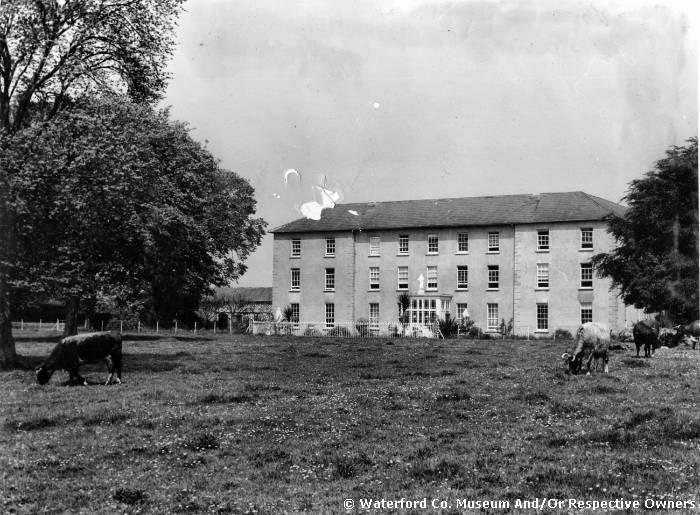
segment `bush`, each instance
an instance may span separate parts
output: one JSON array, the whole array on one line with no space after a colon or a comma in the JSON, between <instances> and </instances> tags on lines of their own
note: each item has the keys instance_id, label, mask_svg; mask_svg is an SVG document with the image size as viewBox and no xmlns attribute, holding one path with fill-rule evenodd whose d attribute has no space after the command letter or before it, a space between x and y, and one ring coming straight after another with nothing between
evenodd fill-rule
<instances>
[{"instance_id":1,"label":"bush","mask_svg":"<svg viewBox=\"0 0 700 515\"><path fill-rule=\"evenodd\" d=\"M327 335L329 336L344 337L348 337L352 336L351 332L347 327L343 326L335 326L328 331Z\"/></svg>"},{"instance_id":2,"label":"bush","mask_svg":"<svg viewBox=\"0 0 700 515\"><path fill-rule=\"evenodd\" d=\"M555 330L554 337L556 339L569 339L567 340L573 339L571 332L565 329L560 328Z\"/></svg>"},{"instance_id":3,"label":"bush","mask_svg":"<svg viewBox=\"0 0 700 515\"><path fill-rule=\"evenodd\" d=\"M313 327L307 327L302 335L306 336L315 337L323 336L323 333L319 330Z\"/></svg>"},{"instance_id":4,"label":"bush","mask_svg":"<svg viewBox=\"0 0 700 515\"><path fill-rule=\"evenodd\" d=\"M444 320L439 320L439 328L444 338L451 338L457 335L458 329L458 325L454 319L450 318Z\"/></svg>"},{"instance_id":5,"label":"bush","mask_svg":"<svg viewBox=\"0 0 700 515\"><path fill-rule=\"evenodd\" d=\"M468 336L472 337L473 338L481 338L483 334L482 330L472 322L468 330Z\"/></svg>"}]
</instances>

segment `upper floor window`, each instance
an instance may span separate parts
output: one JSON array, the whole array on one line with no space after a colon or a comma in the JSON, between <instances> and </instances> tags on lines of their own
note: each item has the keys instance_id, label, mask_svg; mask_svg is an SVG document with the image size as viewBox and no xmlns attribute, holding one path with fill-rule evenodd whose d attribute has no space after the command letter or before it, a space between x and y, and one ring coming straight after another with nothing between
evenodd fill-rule
<instances>
[{"instance_id":1,"label":"upper floor window","mask_svg":"<svg viewBox=\"0 0 700 515\"><path fill-rule=\"evenodd\" d=\"M409 276L408 267L404 266L400 266L402 267L398 267L398 282L397 289L402 290L408 290L409 284Z\"/></svg>"},{"instance_id":2,"label":"upper floor window","mask_svg":"<svg viewBox=\"0 0 700 515\"><path fill-rule=\"evenodd\" d=\"M370 237L369 240L369 255L372 256L379 256L380 254L380 237Z\"/></svg>"},{"instance_id":3,"label":"upper floor window","mask_svg":"<svg viewBox=\"0 0 700 515\"><path fill-rule=\"evenodd\" d=\"M432 290L438 290L438 271L437 266L427 266L427 289Z\"/></svg>"},{"instance_id":4,"label":"upper floor window","mask_svg":"<svg viewBox=\"0 0 700 515\"><path fill-rule=\"evenodd\" d=\"M409 252L409 236L406 234L401 234L403 235L399 235L399 242L398 253L404 255L408 254Z\"/></svg>"},{"instance_id":5,"label":"upper floor window","mask_svg":"<svg viewBox=\"0 0 700 515\"><path fill-rule=\"evenodd\" d=\"M549 263L537 263L537 288L549 288Z\"/></svg>"},{"instance_id":6,"label":"upper floor window","mask_svg":"<svg viewBox=\"0 0 700 515\"><path fill-rule=\"evenodd\" d=\"M290 289L293 291L300 291L300 268L292 268L290 271Z\"/></svg>"},{"instance_id":7,"label":"upper floor window","mask_svg":"<svg viewBox=\"0 0 700 515\"><path fill-rule=\"evenodd\" d=\"M593 312L592 303L581 303L580 307L581 319L581 325L593 321Z\"/></svg>"},{"instance_id":8,"label":"upper floor window","mask_svg":"<svg viewBox=\"0 0 700 515\"><path fill-rule=\"evenodd\" d=\"M292 239L291 242L291 251L290 255L293 257L300 257L301 253L301 240L299 239Z\"/></svg>"},{"instance_id":9,"label":"upper floor window","mask_svg":"<svg viewBox=\"0 0 700 515\"><path fill-rule=\"evenodd\" d=\"M537 251L547 251L550 249L549 230L537 230Z\"/></svg>"},{"instance_id":10,"label":"upper floor window","mask_svg":"<svg viewBox=\"0 0 700 515\"><path fill-rule=\"evenodd\" d=\"M335 237L328 237L326 238L326 242L325 255L328 256L334 256L336 253L336 244Z\"/></svg>"},{"instance_id":11,"label":"upper floor window","mask_svg":"<svg viewBox=\"0 0 700 515\"><path fill-rule=\"evenodd\" d=\"M593 228L581 228L581 249L593 249Z\"/></svg>"},{"instance_id":12,"label":"upper floor window","mask_svg":"<svg viewBox=\"0 0 700 515\"><path fill-rule=\"evenodd\" d=\"M335 268L325 268L325 291L331 291L335 290Z\"/></svg>"},{"instance_id":13,"label":"upper floor window","mask_svg":"<svg viewBox=\"0 0 700 515\"><path fill-rule=\"evenodd\" d=\"M488 265L488 289L499 289L499 265Z\"/></svg>"},{"instance_id":14,"label":"upper floor window","mask_svg":"<svg viewBox=\"0 0 700 515\"><path fill-rule=\"evenodd\" d=\"M593 268L591 263L581 263L580 266L581 288L593 288Z\"/></svg>"},{"instance_id":15,"label":"upper floor window","mask_svg":"<svg viewBox=\"0 0 700 515\"><path fill-rule=\"evenodd\" d=\"M468 266L457 266L457 289L468 289Z\"/></svg>"},{"instance_id":16,"label":"upper floor window","mask_svg":"<svg viewBox=\"0 0 700 515\"><path fill-rule=\"evenodd\" d=\"M458 247L457 251L460 252L468 252L469 250L469 246L468 233L458 233Z\"/></svg>"},{"instance_id":17,"label":"upper floor window","mask_svg":"<svg viewBox=\"0 0 700 515\"><path fill-rule=\"evenodd\" d=\"M436 234L432 234L428 235L428 254L438 254L439 250L439 244L438 235Z\"/></svg>"},{"instance_id":18,"label":"upper floor window","mask_svg":"<svg viewBox=\"0 0 700 515\"><path fill-rule=\"evenodd\" d=\"M369 267L369 290L380 290L380 271L379 267Z\"/></svg>"},{"instance_id":19,"label":"upper floor window","mask_svg":"<svg viewBox=\"0 0 700 515\"><path fill-rule=\"evenodd\" d=\"M500 248L499 241L499 232L488 232L488 252L499 252Z\"/></svg>"}]
</instances>

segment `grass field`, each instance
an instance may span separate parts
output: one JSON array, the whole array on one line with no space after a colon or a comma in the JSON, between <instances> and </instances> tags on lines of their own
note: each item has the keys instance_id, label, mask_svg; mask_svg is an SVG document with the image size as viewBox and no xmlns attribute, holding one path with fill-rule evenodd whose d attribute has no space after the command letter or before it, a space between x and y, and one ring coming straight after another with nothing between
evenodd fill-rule
<instances>
[{"instance_id":1,"label":"grass field","mask_svg":"<svg viewBox=\"0 0 700 515\"><path fill-rule=\"evenodd\" d=\"M515 501L538 498L667 502L694 500L696 509L646 510L667 513L697 513L700 508L700 352L686 348L660 349L652 359L635 358L632 351L612 352L609 375L571 376L564 372L559 358L568 342L520 341L353 340L228 336L213 340L180 340L126 341L122 386L61 387L67 375L57 374L47 386L36 386L31 368L49 354L52 342L19 341L17 346L27 370L0 373L0 513L72 512L99 513L293 513L361 513L360 498L445 500L449 507L443 513L467 513L460 500L508 500L512 512L537 513L516 507ZM98 366L82 374L91 379L105 380L107 371ZM356 509L345 512L343 499L354 499ZM404 511L408 513L430 513L430 509Z\"/></svg>"}]
</instances>

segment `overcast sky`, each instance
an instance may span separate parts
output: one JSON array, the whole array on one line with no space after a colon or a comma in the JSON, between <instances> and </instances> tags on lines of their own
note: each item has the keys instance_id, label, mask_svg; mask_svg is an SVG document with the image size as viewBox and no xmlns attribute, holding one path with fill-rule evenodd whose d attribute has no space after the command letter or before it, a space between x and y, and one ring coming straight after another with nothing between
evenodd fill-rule
<instances>
[{"instance_id":1,"label":"overcast sky","mask_svg":"<svg viewBox=\"0 0 700 515\"><path fill-rule=\"evenodd\" d=\"M247 178L256 190L258 212L273 228L299 217L300 204L316 199L312 188L322 182L341 193L343 202L355 202L582 190L618 202L630 181L648 171L670 145L681 145L698 131L697 43L698 15L690 2L663 0L614 3L607 1L535 1L303 0L189 0L179 23L177 49L170 68L173 75L165 103L172 106L172 117L191 123L193 138L206 143L225 167ZM261 248L248 261L249 271L238 283L242 286L271 286L272 235L267 235ZM288 168L298 170L298 176L283 174Z\"/></svg>"}]
</instances>

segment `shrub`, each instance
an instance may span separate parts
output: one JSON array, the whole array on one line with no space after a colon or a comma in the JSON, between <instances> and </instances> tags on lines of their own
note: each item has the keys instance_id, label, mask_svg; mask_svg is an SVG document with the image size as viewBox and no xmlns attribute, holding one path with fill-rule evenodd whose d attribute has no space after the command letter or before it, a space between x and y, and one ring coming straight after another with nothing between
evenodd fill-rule
<instances>
[{"instance_id":1,"label":"shrub","mask_svg":"<svg viewBox=\"0 0 700 515\"><path fill-rule=\"evenodd\" d=\"M327 335L329 336L344 337L349 337L352 335L351 332L347 327L343 326L336 326L334 327L328 331Z\"/></svg>"},{"instance_id":2,"label":"shrub","mask_svg":"<svg viewBox=\"0 0 700 515\"><path fill-rule=\"evenodd\" d=\"M302 335L306 336L315 337L323 336L323 333L319 330L313 327L307 327Z\"/></svg>"},{"instance_id":3,"label":"shrub","mask_svg":"<svg viewBox=\"0 0 700 515\"><path fill-rule=\"evenodd\" d=\"M458 325L454 319L449 318L444 320L439 320L439 328L444 338L451 338L457 335L458 329Z\"/></svg>"},{"instance_id":4,"label":"shrub","mask_svg":"<svg viewBox=\"0 0 700 515\"><path fill-rule=\"evenodd\" d=\"M555 330L554 337L556 339L573 339L571 332L565 329L560 328Z\"/></svg>"},{"instance_id":5,"label":"shrub","mask_svg":"<svg viewBox=\"0 0 700 515\"><path fill-rule=\"evenodd\" d=\"M473 338L481 338L483 334L482 330L472 322L472 323L468 331L468 336L472 337Z\"/></svg>"}]
</instances>

